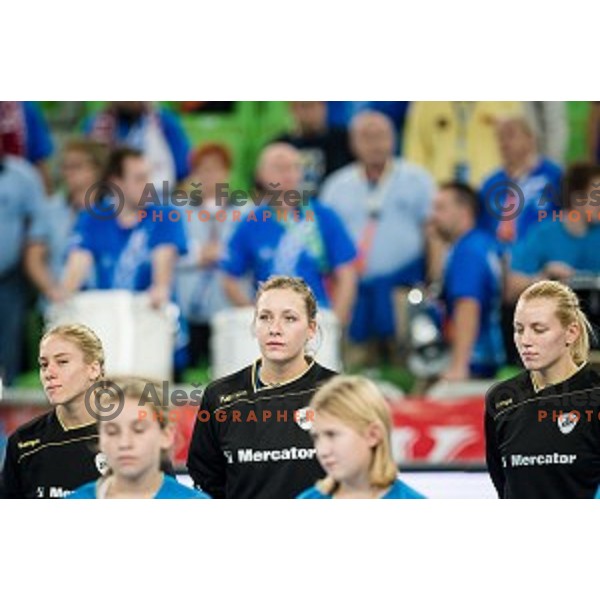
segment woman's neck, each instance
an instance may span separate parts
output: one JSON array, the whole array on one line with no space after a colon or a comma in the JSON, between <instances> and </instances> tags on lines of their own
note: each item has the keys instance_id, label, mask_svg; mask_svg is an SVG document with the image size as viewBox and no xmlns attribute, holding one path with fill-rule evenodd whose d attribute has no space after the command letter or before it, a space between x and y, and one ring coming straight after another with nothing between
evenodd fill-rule
<instances>
[{"instance_id":1,"label":"woman's neck","mask_svg":"<svg viewBox=\"0 0 600 600\"><path fill-rule=\"evenodd\" d=\"M118 499L119 498L144 499L150 499L155 497L163 483L164 479L164 475L162 471L153 469L136 479L131 479L120 477L116 474L112 475L107 482L106 494L106 498Z\"/></svg>"},{"instance_id":2,"label":"woman's neck","mask_svg":"<svg viewBox=\"0 0 600 600\"><path fill-rule=\"evenodd\" d=\"M546 369L531 372L531 379L537 391L562 382L574 375L581 367L576 365L570 355L568 358L552 365Z\"/></svg>"},{"instance_id":3,"label":"woman's neck","mask_svg":"<svg viewBox=\"0 0 600 600\"><path fill-rule=\"evenodd\" d=\"M277 384L281 384L296 378L306 371L310 363L305 356L301 355L291 362L279 363L268 361L263 358L261 362L260 378L262 382L268 385Z\"/></svg>"},{"instance_id":4,"label":"woman's neck","mask_svg":"<svg viewBox=\"0 0 600 600\"><path fill-rule=\"evenodd\" d=\"M90 415L87 409L82 395L77 397L66 404L61 404L56 407L56 414L58 419L64 428L68 429L85 426L95 422L93 415Z\"/></svg>"}]
</instances>

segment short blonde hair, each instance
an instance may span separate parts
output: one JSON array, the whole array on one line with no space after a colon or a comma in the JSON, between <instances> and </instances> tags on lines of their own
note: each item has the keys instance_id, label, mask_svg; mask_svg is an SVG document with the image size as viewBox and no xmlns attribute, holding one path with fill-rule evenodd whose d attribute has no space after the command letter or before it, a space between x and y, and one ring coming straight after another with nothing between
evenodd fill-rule
<instances>
[{"instance_id":1,"label":"short blonde hair","mask_svg":"<svg viewBox=\"0 0 600 600\"><path fill-rule=\"evenodd\" d=\"M573 323L578 324L579 334L576 341L568 348L575 364L580 365L589 359L591 326L588 319L580 307L579 299L573 290L565 284L551 280L543 280L533 284L524 290L518 300L524 302L536 299L548 299L556 302L556 315L562 326L566 328Z\"/></svg>"},{"instance_id":2,"label":"short blonde hair","mask_svg":"<svg viewBox=\"0 0 600 600\"><path fill-rule=\"evenodd\" d=\"M398 478L398 470L391 453L391 414L386 400L376 385L367 378L360 376L339 375L330 380L320 388L311 401L310 406L316 413L325 413L341 421L361 434L372 423L378 424L382 431L381 441L374 449L369 473L371 485L381 488L389 487ZM322 493L331 494L338 488L339 482L328 476L317 483L317 487Z\"/></svg>"}]
</instances>

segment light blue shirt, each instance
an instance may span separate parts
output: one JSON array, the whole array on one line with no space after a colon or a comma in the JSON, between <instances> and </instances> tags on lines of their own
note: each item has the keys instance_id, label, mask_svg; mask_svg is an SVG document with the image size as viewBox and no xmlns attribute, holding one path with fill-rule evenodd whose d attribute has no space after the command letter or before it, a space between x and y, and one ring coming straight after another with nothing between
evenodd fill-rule
<instances>
[{"instance_id":1,"label":"light blue shirt","mask_svg":"<svg viewBox=\"0 0 600 600\"><path fill-rule=\"evenodd\" d=\"M378 499L426 499L426 497L403 482L399 479L397 479L387 492ZM316 486L306 490L298 496L298 499L332 499L332 495L323 494Z\"/></svg>"},{"instance_id":2,"label":"light blue shirt","mask_svg":"<svg viewBox=\"0 0 600 600\"><path fill-rule=\"evenodd\" d=\"M68 255L69 243L77 219L78 213L72 209L65 195L61 192L57 192L47 200L47 209L46 213L49 227L49 249L50 253L49 264L50 270L55 280L59 282L62 276Z\"/></svg>"},{"instance_id":3,"label":"light blue shirt","mask_svg":"<svg viewBox=\"0 0 600 600\"><path fill-rule=\"evenodd\" d=\"M46 215L45 197L41 180L35 168L23 159L6 155L1 163L0 176L0 242L2 249L0 253L0 277L19 265L25 245L32 242L40 242L47 243L49 233Z\"/></svg>"},{"instance_id":4,"label":"light blue shirt","mask_svg":"<svg viewBox=\"0 0 600 600\"><path fill-rule=\"evenodd\" d=\"M566 228L564 223L547 219L529 231L526 237L517 244L513 251L511 266L513 271L529 275L533 275L541 271L549 262L561 262L566 264L576 271L600 273L600 224L590 224L586 232L580 236L574 235Z\"/></svg>"},{"instance_id":5,"label":"light blue shirt","mask_svg":"<svg viewBox=\"0 0 600 600\"><path fill-rule=\"evenodd\" d=\"M212 499L207 494L180 484L175 478L165 475L163 482L153 499ZM73 491L67 498L76 500L87 499L97 499L97 481L93 481L82 486Z\"/></svg>"},{"instance_id":6,"label":"light blue shirt","mask_svg":"<svg viewBox=\"0 0 600 600\"><path fill-rule=\"evenodd\" d=\"M357 163L346 166L330 175L323 184L321 199L324 204L335 210L347 228L357 248L361 245L369 220L369 205L378 206L379 215L374 236L368 254L366 268L363 274L363 280L389 275L397 272L424 255L424 238L423 227L430 210L435 187L432 177L421 167L398 158L391 163L391 168L374 187L366 179L363 168Z\"/></svg>"},{"instance_id":7,"label":"light blue shirt","mask_svg":"<svg viewBox=\"0 0 600 600\"><path fill-rule=\"evenodd\" d=\"M233 221L232 209L217 207L214 212L218 209L226 211L229 218L222 222L216 221L213 211L201 206L197 209L182 209L183 215L182 220L185 224L188 243L188 254L181 257L177 265L176 280L177 296L183 313L190 323L209 323L214 315L219 311L232 306L225 293L222 282L223 276L218 263L211 267L202 268L198 267L198 259L201 248L208 244L212 237L224 247L227 243L236 225ZM198 218L200 211L211 212L211 220L203 221ZM187 212L194 213L188 218Z\"/></svg>"}]
</instances>

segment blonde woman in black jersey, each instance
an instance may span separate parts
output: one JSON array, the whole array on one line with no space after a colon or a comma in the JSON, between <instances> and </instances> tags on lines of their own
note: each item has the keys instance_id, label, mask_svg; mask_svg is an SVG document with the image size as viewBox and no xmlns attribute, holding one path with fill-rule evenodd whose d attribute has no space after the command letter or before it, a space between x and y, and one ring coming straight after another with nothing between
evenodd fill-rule
<instances>
[{"instance_id":1,"label":"blonde woman in black jersey","mask_svg":"<svg viewBox=\"0 0 600 600\"><path fill-rule=\"evenodd\" d=\"M42 337L39 348L39 358L40 380L52 410L17 429L9 438L3 473L3 495L9 498L61 498L83 484L98 478L104 470L105 459L98 449L98 434L96 421L85 402L86 394L104 375L104 352L101 339L89 328L81 323L56 326Z\"/></svg>"},{"instance_id":2,"label":"blonde woman in black jersey","mask_svg":"<svg viewBox=\"0 0 600 600\"><path fill-rule=\"evenodd\" d=\"M488 469L500 498L593 498L600 480L600 374L588 364L590 323L582 311L576 294L567 286L556 281L539 281L526 289L519 298L514 315L514 340L526 372L496 385L487 393L485 423Z\"/></svg>"}]
</instances>

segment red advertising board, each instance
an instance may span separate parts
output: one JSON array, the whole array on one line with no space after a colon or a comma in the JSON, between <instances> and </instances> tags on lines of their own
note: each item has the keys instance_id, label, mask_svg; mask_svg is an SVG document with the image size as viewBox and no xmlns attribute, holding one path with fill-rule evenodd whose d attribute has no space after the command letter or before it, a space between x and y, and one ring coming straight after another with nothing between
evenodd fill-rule
<instances>
[{"instance_id":1,"label":"red advertising board","mask_svg":"<svg viewBox=\"0 0 600 600\"><path fill-rule=\"evenodd\" d=\"M484 399L480 396L475 396L443 401L435 400L426 397L408 398L392 404L393 425L392 440L392 450L397 461L403 464L420 463L442 465L457 463L467 463L480 464L484 462L485 454L483 423ZM176 429L175 445L173 457L176 467L185 467L189 445L198 408L192 405L174 409L171 417ZM5 444L7 436L19 426L47 410L45 406L32 406L0 404L0 451Z\"/></svg>"},{"instance_id":2,"label":"red advertising board","mask_svg":"<svg viewBox=\"0 0 600 600\"><path fill-rule=\"evenodd\" d=\"M396 461L404 464L415 462L433 464L467 463L480 464L485 461L485 445L483 429L484 398L480 396L441 401L425 398L410 398L392 406L393 419L392 448Z\"/></svg>"}]
</instances>

